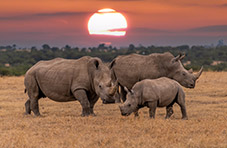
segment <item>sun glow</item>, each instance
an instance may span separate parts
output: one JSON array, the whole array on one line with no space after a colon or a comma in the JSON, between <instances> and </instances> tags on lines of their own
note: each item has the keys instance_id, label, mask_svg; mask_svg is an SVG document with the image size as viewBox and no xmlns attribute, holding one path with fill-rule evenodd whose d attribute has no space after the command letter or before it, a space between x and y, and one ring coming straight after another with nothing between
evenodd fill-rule
<instances>
[{"instance_id":1,"label":"sun glow","mask_svg":"<svg viewBox=\"0 0 227 148\"><path fill-rule=\"evenodd\" d=\"M125 18L121 13L117 12L114 10L109 8L105 8L105 9L98 10L98 12L94 13L90 18L88 22L88 30L90 35L104 35L119 36L123 36L126 34L127 22Z\"/></svg>"}]
</instances>

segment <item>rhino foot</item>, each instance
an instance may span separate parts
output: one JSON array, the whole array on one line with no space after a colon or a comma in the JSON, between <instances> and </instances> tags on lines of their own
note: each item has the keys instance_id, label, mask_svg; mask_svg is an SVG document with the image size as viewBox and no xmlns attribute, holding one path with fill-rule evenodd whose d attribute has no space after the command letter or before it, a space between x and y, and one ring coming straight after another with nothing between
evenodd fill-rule
<instances>
[{"instance_id":1,"label":"rhino foot","mask_svg":"<svg viewBox=\"0 0 227 148\"><path fill-rule=\"evenodd\" d=\"M34 110L33 112L35 115L36 116L41 116L40 112L38 110Z\"/></svg>"},{"instance_id":2,"label":"rhino foot","mask_svg":"<svg viewBox=\"0 0 227 148\"><path fill-rule=\"evenodd\" d=\"M83 113L82 112L81 117L86 117L91 116L95 117L97 115L94 113Z\"/></svg>"},{"instance_id":3,"label":"rhino foot","mask_svg":"<svg viewBox=\"0 0 227 148\"><path fill-rule=\"evenodd\" d=\"M188 120L188 117L182 117L182 120Z\"/></svg>"},{"instance_id":4,"label":"rhino foot","mask_svg":"<svg viewBox=\"0 0 227 148\"><path fill-rule=\"evenodd\" d=\"M91 115L90 114L90 108L87 107L82 109L82 113L81 116L84 117Z\"/></svg>"},{"instance_id":5,"label":"rhino foot","mask_svg":"<svg viewBox=\"0 0 227 148\"><path fill-rule=\"evenodd\" d=\"M43 116L39 113L40 114L35 114L36 117L41 117Z\"/></svg>"},{"instance_id":6,"label":"rhino foot","mask_svg":"<svg viewBox=\"0 0 227 148\"><path fill-rule=\"evenodd\" d=\"M170 119L170 117L166 116L165 118L166 120Z\"/></svg>"},{"instance_id":7,"label":"rhino foot","mask_svg":"<svg viewBox=\"0 0 227 148\"><path fill-rule=\"evenodd\" d=\"M30 115L32 114L30 113L25 112L24 115L27 115L25 116Z\"/></svg>"},{"instance_id":8,"label":"rhino foot","mask_svg":"<svg viewBox=\"0 0 227 148\"><path fill-rule=\"evenodd\" d=\"M89 115L95 117L97 115L94 113L92 113Z\"/></svg>"},{"instance_id":9,"label":"rhino foot","mask_svg":"<svg viewBox=\"0 0 227 148\"><path fill-rule=\"evenodd\" d=\"M83 113L82 112L81 117L87 117L91 114L87 113Z\"/></svg>"}]
</instances>

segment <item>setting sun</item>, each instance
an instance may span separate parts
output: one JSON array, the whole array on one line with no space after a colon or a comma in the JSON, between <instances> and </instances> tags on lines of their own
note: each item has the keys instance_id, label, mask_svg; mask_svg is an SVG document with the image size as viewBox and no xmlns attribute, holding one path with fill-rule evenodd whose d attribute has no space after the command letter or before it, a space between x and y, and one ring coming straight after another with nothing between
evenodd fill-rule
<instances>
[{"instance_id":1,"label":"setting sun","mask_svg":"<svg viewBox=\"0 0 227 148\"><path fill-rule=\"evenodd\" d=\"M98 10L98 12L94 13L90 18L88 22L88 30L90 35L103 35L120 36L124 36L126 33L127 23L126 19L121 13L117 12L114 10L109 8L105 8L105 9Z\"/></svg>"}]
</instances>

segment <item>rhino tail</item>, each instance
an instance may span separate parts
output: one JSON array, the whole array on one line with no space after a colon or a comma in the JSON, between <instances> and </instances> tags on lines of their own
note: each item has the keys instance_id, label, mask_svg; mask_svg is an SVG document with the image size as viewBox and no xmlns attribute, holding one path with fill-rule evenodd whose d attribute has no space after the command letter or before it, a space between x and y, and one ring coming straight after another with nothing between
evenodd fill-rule
<instances>
[{"instance_id":1,"label":"rhino tail","mask_svg":"<svg viewBox=\"0 0 227 148\"><path fill-rule=\"evenodd\" d=\"M28 92L27 91L26 87L24 90L24 93Z\"/></svg>"}]
</instances>

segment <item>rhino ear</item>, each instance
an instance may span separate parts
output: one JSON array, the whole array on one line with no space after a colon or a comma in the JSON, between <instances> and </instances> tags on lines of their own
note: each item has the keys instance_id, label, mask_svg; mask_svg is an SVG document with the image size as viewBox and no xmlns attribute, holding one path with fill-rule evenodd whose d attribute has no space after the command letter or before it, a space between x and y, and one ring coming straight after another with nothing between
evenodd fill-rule
<instances>
[{"instance_id":1,"label":"rhino ear","mask_svg":"<svg viewBox=\"0 0 227 148\"><path fill-rule=\"evenodd\" d=\"M89 60L89 65L91 66L95 66L96 69L98 69L100 64L100 62L97 58L93 58Z\"/></svg>"},{"instance_id":2,"label":"rhino ear","mask_svg":"<svg viewBox=\"0 0 227 148\"><path fill-rule=\"evenodd\" d=\"M95 60L94 63L96 67L97 70L99 67L99 61L97 60Z\"/></svg>"},{"instance_id":3,"label":"rhino ear","mask_svg":"<svg viewBox=\"0 0 227 148\"><path fill-rule=\"evenodd\" d=\"M109 65L109 69L113 69L112 68L116 63L115 58Z\"/></svg>"},{"instance_id":4,"label":"rhino ear","mask_svg":"<svg viewBox=\"0 0 227 148\"><path fill-rule=\"evenodd\" d=\"M131 89L130 91L133 96L134 92L133 89L132 91Z\"/></svg>"},{"instance_id":5,"label":"rhino ear","mask_svg":"<svg viewBox=\"0 0 227 148\"><path fill-rule=\"evenodd\" d=\"M129 91L125 85L124 89L128 94L129 92Z\"/></svg>"},{"instance_id":6,"label":"rhino ear","mask_svg":"<svg viewBox=\"0 0 227 148\"><path fill-rule=\"evenodd\" d=\"M134 91L132 90L126 88L128 87L124 87L124 89L126 92L131 94L132 96L134 93Z\"/></svg>"},{"instance_id":7,"label":"rhino ear","mask_svg":"<svg viewBox=\"0 0 227 148\"><path fill-rule=\"evenodd\" d=\"M193 73L193 69L192 68L187 71L192 74Z\"/></svg>"},{"instance_id":8,"label":"rhino ear","mask_svg":"<svg viewBox=\"0 0 227 148\"><path fill-rule=\"evenodd\" d=\"M172 62L173 63L183 59L185 56L185 54L183 54L183 56L181 52L179 55L175 57L171 60Z\"/></svg>"}]
</instances>

